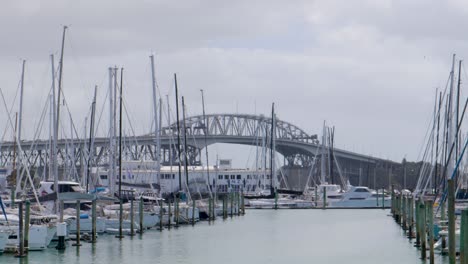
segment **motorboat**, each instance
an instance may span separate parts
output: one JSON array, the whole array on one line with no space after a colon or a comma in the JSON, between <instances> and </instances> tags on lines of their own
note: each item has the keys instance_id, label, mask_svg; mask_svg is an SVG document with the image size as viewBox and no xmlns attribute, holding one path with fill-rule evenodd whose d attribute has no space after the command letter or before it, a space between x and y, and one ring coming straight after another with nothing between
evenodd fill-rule
<instances>
[{"instance_id":1,"label":"motorboat","mask_svg":"<svg viewBox=\"0 0 468 264\"><path fill-rule=\"evenodd\" d=\"M334 201L330 201L329 206L332 207L342 207L359 208L382 207L382 197L384 201L383 207L388 208L391 206L391 197L386 194L378 193L364 186L352 186L348 191L341 194L341 199Z\"/></svg>"}]
</instances>

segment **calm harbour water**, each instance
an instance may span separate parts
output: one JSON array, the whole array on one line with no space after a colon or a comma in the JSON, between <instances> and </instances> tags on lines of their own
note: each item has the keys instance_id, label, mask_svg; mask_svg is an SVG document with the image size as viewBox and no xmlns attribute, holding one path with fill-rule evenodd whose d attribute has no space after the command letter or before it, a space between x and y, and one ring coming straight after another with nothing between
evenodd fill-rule
<instances>
[{"instance_id":1,"label":"calm harbour water","mask_svg":"<svg viewBox=\"0 0 468 264\"><path fill-rule=\"evenodd\" d=\"M0 263L68 263L110 263L114 264L125 263L139 264L154 263L198 263L209 264L252 263L259 264L263 263L274 264L317 263L342 264L357 263L362 264L425 263L419 259L419 253L403 235L400 229L388 215L389 210L369 210L248 210L246 215L223 220L219 218L214 223L201 222L193 226L186 226L161 232L154 230L148 231L142 236L126 237L121 241L110 235L101 235L96 246L83 241L83 246L78 249L69 245L63 254L51 248L43 252L31 252L26 259L18 260L8 253L0 257ZM437 256L437 263L445 263L447 259Z\"/></svg>"}]
</instances>

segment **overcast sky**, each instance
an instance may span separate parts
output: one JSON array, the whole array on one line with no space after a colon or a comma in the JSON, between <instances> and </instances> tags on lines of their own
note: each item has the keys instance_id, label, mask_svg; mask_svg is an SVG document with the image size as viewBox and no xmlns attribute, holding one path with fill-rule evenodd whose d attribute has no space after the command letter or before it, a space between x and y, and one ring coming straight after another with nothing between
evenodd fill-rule
<instances>
[{"instance_id":1,"label":"overcast sky","mask_svg":"<svg viewBox=\"0 0 468 264\"><path fill-rule=\"evenodd\" d=\"M411 160L416 159L431 115L436 87L445 87L450 69L452 52L463 58L468 46L468 38L463 30L468 28L468 2L461 0L435 1L422 0L314 1L247 0L229 1L124 1L108 0L90 1L36 0L3 1L0 11L0 86L10 107L13 102L20 78L22 59L27 59L24 102L23 133L27 139L32 137L51 86L50 54L54 53L58 61L63 24L69 26L65 48L64 93L78 129L82 131L92 98L94 85L98 85L98 113L102 111L107 89L107 68L114 65L125 67L124 92L132 124L139 133L149 132L152 114L150 65L148 55L155 53L160 96L169 95L173 104L173 72L178 74L180 93L185 96L189 114L201 114L200 88L205 90L207 113L261 113L269 115L271 102L276 102L278 117L302 128L311 134L320 133L323 120L336 127L336 143L340 148L399 161L406 155ZM7 116L2 102L0 109L0 128L3 134ZM108 113L105 107L100 133L105 132Z\"/></svg>"}]
</instances>

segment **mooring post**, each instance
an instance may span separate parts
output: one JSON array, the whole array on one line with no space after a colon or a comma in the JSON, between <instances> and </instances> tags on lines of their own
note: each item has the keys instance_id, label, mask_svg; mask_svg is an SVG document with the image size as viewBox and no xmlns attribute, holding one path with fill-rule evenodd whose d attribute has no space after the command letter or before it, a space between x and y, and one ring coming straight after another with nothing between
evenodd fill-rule
<instances>
[{"instance_id":1,"label":"mooring post","mask_svg":"<svg viewBox=\"0 0 468 264\"><path fill-rule=\"evenodd\" d=\"M15 191L16 189L15 188L17 187L13 186L12 187L10 194L11 195L10 200L11 201L10 204L11 209L15 208Z\"/></svg>"},{"instance_id":2,"label":"mooring post","mask_svg":"<svg viewBox=\"0 0 468 264\"><path fill-rule=\"evenodd\" d=\"M468 264L468 209L464 209L463 211L462 209L461 220L460 241L460 264Z\"/></svg>"},{"instance_id":3,"label":"mooring post","mask_svg":"<svg viewBox=\"0 0 468 264\"><path fill-rule=\"evenodd\" d=\"M226 206L227 208L226 196L224 196L222 200L223 204L223 219L227 218L227 210Z\"/></svg>"},{"instance_id":4,"label":"mooring post","mask_svg":"<svg viewBox=\"0 0 468 264\"><path fill-rule=\"evenodd\" d=\"M408 229L408 238L411 239L415 236L413 236L414 216L414 208L413 197L411 196L409 196L408 203L409 218Z\"/></svg>"},{"instance_id":5,"label":"mooring post","mask_svg":"<svg viewBox=\"0 0 468 264\"><path fill-rule=\"evenodd\" d=\"M239 192L237 192L237 211L239 217L241 214L241 193Z\"/></svg>"},{"instance_id":6,"label":"mooring post","mask_svg":"<svg viewBox=\"0 0 468 264\"><path fill-rule=\"evenodd\" d=\"M454 193L455 195L454 183L452 179L447 179L448 185L448 216L449 224L448 228L449 256L449 264L455 264L456 260L456 254L455 233L455 198Z\"/></svg>"},{"instance_id":7,"label":"mooring post","mask_svg":"<svg viewBox=\"0 0 468 264\"><path fill-rule=\"evenodd\" d=\"M212 214L211 216L212 211L212 207L211 198L208 198L208 221L211 222L212 218Z\"/></svg>"},{"instance_id":8,"label":"mooring post","mask_svg":"<svg viewBox=\"0 0 468 264\"><path fill-rule=\"evenodd\" d=\"M395 219L395 209L394 211L395 205L395 199L394 190L394 186L392 183L391 188L391 213L394 219Z\"/></svg>"},{"instance_id":9,"label":"mooring post","mask_svg":"<svg viewBox=\"0 0 468 264\"><path fill-rule=\"evenodd\" d=\"M318 205L318 186L315 186L314 191L314 198L315 206L317 209Z\"/></svg>"},{"instance_id":10,"label":"mooring post","mask_svg":"<svg viewBox=\"0 0 468 264\"><path fill-rule=\"evenodd\" d=\"M434 227L433 208L433 201L427 201L426 203L426 207L427 211L426 215L428 222L428 227L429 239L428 244L429 242L429 254L430 264L434 264L435 263L434 254Z\"/></svg>"},{"instance_id":11,"label":"mooring post","mask_svg":"<svg viewBox=\"0 0 468 264\"><path fill-rule=\"evenodd\" d=\"M172 216L171 207L171 203L169 199L168 206L168 229L172 228L171 227L171 220Z\"/></svg>"},{"instance_id":12,"label":"mooring post","mask_svg":"<svg viewBox=\"0 0 468 264\"><path fill-rule=\"evenodd\" d=\"M164 217L163 210L163 201L165 200L160 200L159 203L160 206L159 219L160 217L159 222L159 228L161 232L163 229L163 215Z\"/></svg>"},{"instance_id":13,"label":"mooring post","mask_svg":"<svg viewBox=\"0 0 468 264\"><path fill-rule=\"evenodd\" d=\"M81 215L80 211L80 207L81 205L80 200L77 200L76 203L76 242L71 245L74 246L81 246L80 239L81 241L80 234L80 215Z\"/></svg>"},{"instance_id":14,"label":"mooring post","mask_svg":"<svg viewBox=\"0 0 468 264\"><path fill-rule=\"evenodd\" d=\"M416 222L416 240L415 245L416 247L420 247L421 243L420 229L420 212L419 207L420 201L419 203L419 198L418 198L415 203L415 212Z\"/></svg>"},{"instance_id":15,"label":"mooring post","mask_svg":"<svg viewBox=\"0 0 468 264\"><path fill-rule=\"evenodd\" d=\"M24 247L26 251L29 251L29 234L30 216L30 202L28 198L25 202L25 212L24 231Z\"/></svg>"},{"instance_id":16,"label":"mooring post","mask_svg":"<svg viewBox=\"0 0 468 264\"><path fill-rule=\"evenodd\" d=\"M195 223L195 215L196 201L194 200L192 200L192 222L191 220L192 224L193 226Z\"/></svg>"},{"instance_id":17,"label":"mooring post","mask_svg":"<svg viewBox=\"0 0 468 264\"><path fill-rule=\"evenodd\" d=\"M443 221L444 225L446 221L446 210L445 201L443 201L441 205L441 216L440 218L442 223ZM442 236L442 240L441 243L442 251L441 249L442 254L446 254L446 251L445 251L447 247L447 241L445 236Z\"/></svg>"},{"instance_id":18,"label":"mooring post","mask_svg":"<svg viewBox=\"0 0 468 264\"><path fill-rule=\"evenodd\" d=\"M421 253L421 259L425 260L426 258L426 241L427 243L426 236L426 226L425 207L425 203L423 202L421 202L418 207L420 211L419 210L420 218L420 233Z\"/></svg>"},{"instance_id":19,"label":"mooring post","mask_svg":"<svg viewBox=\"0 0 468 264\"><path fill-rule=\"evenodd\" d=\"M57 224L57 229L58 243L56 247L57 250L64 250L66 249L65 242L65 238L67 234L67 230L66 225L68 225L64 222L63 221L63 214L64 202L62 199L59 203L60 211L60 220Z\"/></svg>"},{"instance_id":20,"label":"mooring post","mask_svg":"<svg viewBox=\"0 0 468 264\"><path fill-rule=\"evenodd\" d=\"M18 230L19 228L18 234L19 246L19 250L15 256L20 258L25 256L24 249L24 230L23 208L23 204L24 203L20 202L18 208L19 223Z\"/></svg>"},{"instance_id":21,"label":"mooring post","mask_svg":"<svg viewBox=\"0 0 468 264\"><path fill-rule=\"evenodd\" d=\"M324 185L323 192L323 209L326 209L326 205L327 201L326 202L327 198L326 192L326 188Z\"/></svg>"},{"instance_id":22,"label":"mooring post","mask_svg":"<svg viewBox=\"0 0 468 264\"><path fill-rule=\"evenodd\" d=\"M385 190L386 189L382 188L382 208L384 211L385 207Z\"/></svg>"},{"instance_id":23,"label":"mooring post","mask_svg":"<svg viewBox=\"0 0 468 264\"><path fill-rule=\"evenodd\" d=\"M130 232L129 236L133 236L135 235L134 224L134 197L135 199L134 191L130 201Z\"/></svg>"},{"instance_id":24,"label":"mooring post","mask_svg":"<svg viewBox=\"0 0 468 264\"><path fill-rule=\"evenodd\" d=\"M242 192L241 199L242 215L245 215L245 199L243 191Z\"/></svg>"},{"instance_id":25,"label":"mooring post","mask_svg":"<svg viewBox=\"0 0 468 264\"><path fill-rule=\"evenodd\" d=\"M175 227L179 227L179 197L176 197L174 208L175 212Z\"/></svg>"},{"instance_id":26,"label":"mooring post","mask_svg":"<svg viewBox=\"0 0 468 264\"><path fill-rule=\"evenodd\" d=\"M277 194L276 189L274 194L275 200L274 209L277 210L278 208L278 192Z\"/></svg>"},{"instance_id":27,"label":"mooring post","mask_svg":"<svg viewBox=\"0 0 468 264\"><path fill-rule=\"evenodd\" d=\"M231 191L229 196L230 202L230 216L232 219L233 215L233 194Z\"/></svg>"},{"instance_id":28,"label":"mooring post","mask_svg":"<svg viewBox=\"0 0 468 264\"><path fill-rule=\"evenodd\" d=\"M408 196L404 195L402 197L402 203L401 201L402 207L402 228L405 232L407 229L407 209L406 205L407 197Z\"/></svg>"},{"instance_id":29,"label":"mooring post","mask_svg":"<svg viewBox=\"0 0 468 264\"><path fill-rule=\"evenodd\" d=\"M144 223L143 219L144 215L144 205L143 196L140 196L139 207L139 222L140 230L140 234L143 234L144 230L144 227L143 223Z\"/></svg>"},{"instance_id":30,"label":"mooring post","mask_svg":"<svg viewBox=\"0 0 468 264\"><path fill-rule=\"evenodd\" d=\"M93 199L92 202L92 236L91 241L92 243L96 243L97 237L97 226L96 228L97 222L97 216L96 203L97 203L96 199Z\"/></svg>"}]
</instances>

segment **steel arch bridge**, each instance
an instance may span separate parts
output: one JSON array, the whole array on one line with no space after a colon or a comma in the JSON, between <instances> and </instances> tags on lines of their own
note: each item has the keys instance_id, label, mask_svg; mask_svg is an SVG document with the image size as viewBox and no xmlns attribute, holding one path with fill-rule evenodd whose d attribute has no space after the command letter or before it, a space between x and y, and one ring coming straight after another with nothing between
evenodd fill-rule
<instances>
[{"instance_id":1,"label":"steel arch bridge","mask_svg":"<svg viewBox=\"0 0 468 264\"><path fill-rule=\"evenodd\" d=\"M268 143L271 137L271 118L260 115L236 114L209 114L204 117L200 115L193 116L186 118L185 125L188 149L183 151L184 144L181 140L182 156L185 152L191 165L200 164L201 149L211 144L222 143L270 147ZM156 160L159 152L162 164L178 164L177 143L177 135L176 122L161 129L161 135L160 139L161 149L157 151L155 135L149 134L138 136L127 136L122 138L123 145L122 147L124 160ZM275 133L276 151L282 154L287 160L289 165L309 166L313 157L318 153L320 146L316 135L310 135L300 128L288 122L276 119ZM88 139L60 139L57 146L58 164L64 168L74 168L78 170L85 168L90 152L92 165L109 165L110 158L119 151L110 149L110 139L106 137L96 137L89 152ZM42 167L49 162L50 144L48 140L36 140L34 141L22 141L18 155L23 163L31 166ZM383 160L369 156L338 149L335 149L335 156L340 159L365 163L376 163ZM13 160L14 142L0 142L0 166L4 166ZM182 119L179 123L182 132L184 128L184 123Z\"/></svg>"}]
</instances>

